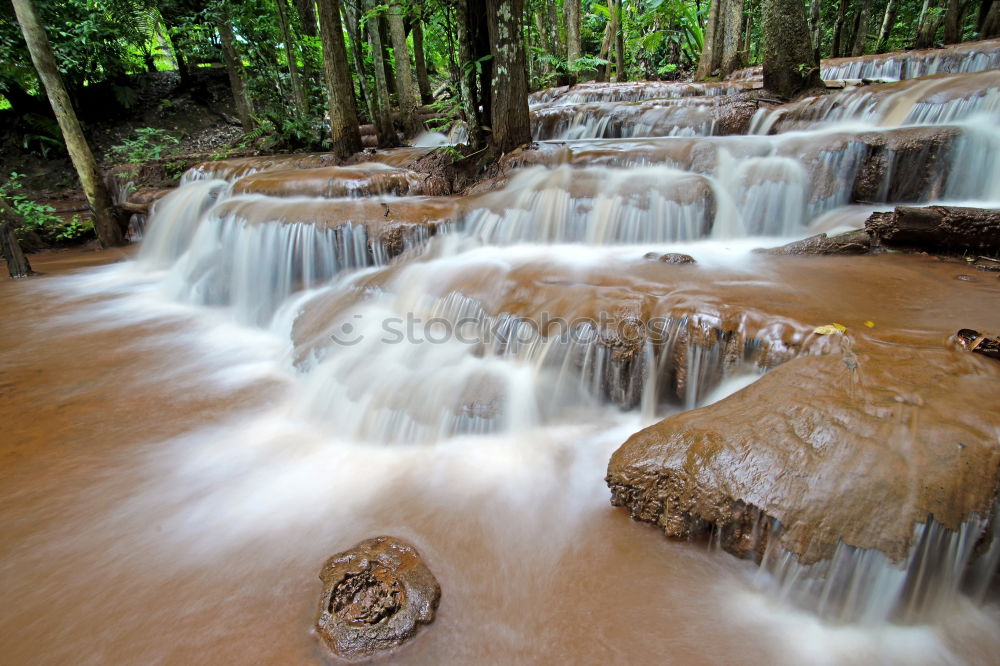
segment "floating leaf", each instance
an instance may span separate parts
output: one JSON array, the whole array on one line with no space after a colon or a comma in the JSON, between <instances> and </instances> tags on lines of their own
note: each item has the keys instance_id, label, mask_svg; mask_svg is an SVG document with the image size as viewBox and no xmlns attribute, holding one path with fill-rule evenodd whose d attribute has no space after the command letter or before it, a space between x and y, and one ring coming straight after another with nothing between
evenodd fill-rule
<instances>
[{"instance_id":1,"label":"floating leaf","mask_svg":"<svg viewBox=\"0 0 1000 666\"><path fill-rule=\"evenodd\" d=\"M875 324L872 320L868 320L864 322L864 325L869 328L874 328Z\"/></svg>"},{"instance_id":2,"label":"floating leaf","mask_svg":"<svg viewBox=\"0 0 1000 666\"><path fill-rule=\"evenodd\" d=\"M847 330L845 326L837 323L832 323L832 324L816 327L813 332L819 335L842 335Z\"/></svg>"}]
</instances>

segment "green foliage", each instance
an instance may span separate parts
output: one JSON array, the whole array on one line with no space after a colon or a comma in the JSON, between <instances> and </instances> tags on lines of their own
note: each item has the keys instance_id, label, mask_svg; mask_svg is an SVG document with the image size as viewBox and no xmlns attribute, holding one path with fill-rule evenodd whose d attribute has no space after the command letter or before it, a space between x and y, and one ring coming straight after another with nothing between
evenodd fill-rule
<instances>
[{"instance_id":1,"label":"green foliage","mask_svg":"<svg viewBox=\"0 0 1000 666\"><path fill-rule=\"evenodd\" d=\"M9 200L11 205L23 218L25 225L16 230L17 238L22 241L31 234L35 234L48 245L65 245L93 235L94 231L92 221L83 221L76 215L70 221L66 221L54 214L54 209L47 205L41 204L25 195L23 191L24 174L12 171L7 182L0 184L0 197Z\"/></svg>"},{"instance_id":2,"label":"green foliage","mask_svg":"<svg viewBox=\"0 0 1000 666\"><path fill-rule=\"evenodd\" d=\"M164 130L148 127L135 130L132 136L125 139L121 144L114 146L107 151L107 158L126 163L140 163L158 160L168 156L171 152L171 148L179 143L178 139Z\"/></svg>"}]
</instances>

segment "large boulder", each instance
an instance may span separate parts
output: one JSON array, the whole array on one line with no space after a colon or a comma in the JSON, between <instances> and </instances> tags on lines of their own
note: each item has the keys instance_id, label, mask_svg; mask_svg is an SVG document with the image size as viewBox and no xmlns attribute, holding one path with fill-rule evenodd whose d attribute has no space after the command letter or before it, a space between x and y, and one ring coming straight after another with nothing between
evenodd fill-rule
<instances>
[{"instance_id":1,"label":"large boulder","mask_svg":"<svg viewBox=\"0 0 1000 666\"><path fill-rule=\"evenodd\" d=\"M366 540L343 552L333 556L325 564L320 575L323 585L316 628L325 645L338 657L353 660L366 658L399 645L413 637L420 625L432 622L440 599L440 588L435 578L412 545L393 537L381 536Z\"/></svg>"},{"instance_id":2,"label":"large boulder","mask_svg":"<svg viewBox=\"0 0 1000 666\"><path fill-rule=\"evenodd\" d=\"M797 358L773 370L748 387L713 405L670 417L633 435L611 458L606 479L612 491L612 504L628 508L633 518L659 525L669 537L693 538L714 530L724 550L759 561L772 538L806 565L832 556L839 544L880 551L897 563L903 561L912 548L916 525L932 518L947 529L956 529L974 514L984 518L992 512L1000 489L1000 413L990 396L1000 395L1000 363L953 349L883 345L853 352L847 344L840 353Z\"/></svg>"}]
</instances>

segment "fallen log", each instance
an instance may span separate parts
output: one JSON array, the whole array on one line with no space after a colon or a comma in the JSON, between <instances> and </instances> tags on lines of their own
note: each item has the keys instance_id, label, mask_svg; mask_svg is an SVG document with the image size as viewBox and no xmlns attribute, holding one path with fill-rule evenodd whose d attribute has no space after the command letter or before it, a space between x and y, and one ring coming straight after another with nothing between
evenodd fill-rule
<instances>
[{"instance_id":1,"label":"fallen log","mask_svg":"<svg viewBox=\"0 0 1000 666\"><path fill-rule=\"evenodd\" d=\"M0 197L0 253L6 261L10 277L14 279L26 277L33 274L29 261L22 250L15 235L14 230L17 226L24 226L24 221L20 214L11 207L4 198Z\"/></svg>"},{"instance_id":2,"label":"fallen log","mask_svg":"<svg viewBox=\"0 0 1000 666\"><path fill-rule=\"evenodd\" d=\"M872 214L865 223L865 229L872 239L873 247L883 247L928 250L932 252L994 254L1000 251L1000 211L974 208L938 206L914 207L898 206L891 212Z\"/></svg>"},{"instance_id":3,"label":"fallen log","mask_svg":"<svg viewBox=\"0 0 1000 666\"><path fill-rule=\"evenodd\" d=\"M832 236L823 233L779 247L757 250L763 254L776 255L797 255L801 254L820 255L856 255L869 253L872 249L870 235L864 230L856 230Z\"/></svg>"}]
</instances>

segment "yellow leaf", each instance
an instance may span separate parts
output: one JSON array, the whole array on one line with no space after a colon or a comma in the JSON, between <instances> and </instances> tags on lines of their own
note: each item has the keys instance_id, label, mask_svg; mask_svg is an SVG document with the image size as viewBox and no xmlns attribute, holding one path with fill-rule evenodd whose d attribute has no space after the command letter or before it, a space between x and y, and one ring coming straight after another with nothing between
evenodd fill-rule
<instances>
[{"instance_id":1,"label":"yellow leaf","mask_svg":"<svg viewBox=\"0 0 1000 666\"><path fill-rule=\"evenodd\" d=\"M815 328L813 332L819 335L842 335L847 328L837 324L832 324L830 325L824 325Z\"/></svg>"},{"instance_id":2,"label":"yellow leaf","mask_svg":"<svg viewBox=\"0 0 1000 666\"><path fill-rule=\"evenodd\" d=\"M836 328L842 333L846 332L847 328L847 327L841 324L835 322L831 324L831 325Z\"/></svg>"},{"instance_id":3,"label":"yellow leaf","mask_svg":"<svg viewBox=\"0 0 1000 666\"><path fill-rule=\"evenodd\" d=\"M869 328L874 328L875 324L873 321L872 321L869 320L864 322L864 325Z\"/></svg>"}]
</instances>

